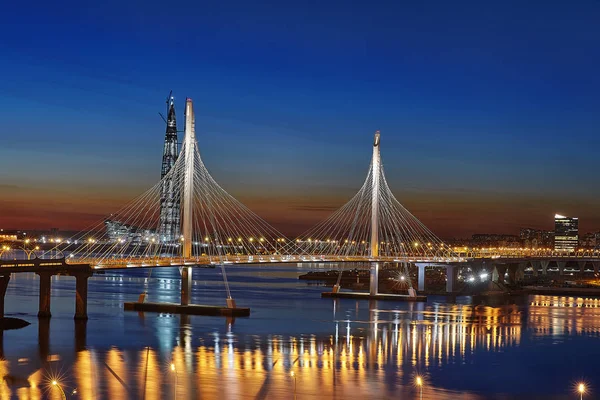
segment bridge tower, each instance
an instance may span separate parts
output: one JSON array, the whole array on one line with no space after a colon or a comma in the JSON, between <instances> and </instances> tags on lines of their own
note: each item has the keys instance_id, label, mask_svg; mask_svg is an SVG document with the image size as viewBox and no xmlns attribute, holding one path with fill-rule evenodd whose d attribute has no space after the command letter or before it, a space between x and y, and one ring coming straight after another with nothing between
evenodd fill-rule
<instances>
[{"instance_id":1,"label":"bridge tower","mask_svg":"<svg viewBox=\"0 0 600 400\"><path fill-rule=\"evenodd\" d=\"M174 102L173 97L169 96L167 99L167 123L163 151L161 174L162 185L160 195L160 216L158 233L160 241L166 242L170 242L179 240L180 230L180 204L177 183L177 177L174 173L167 175L175 164L178 156L178 140Z\"/></svg>"},{"instance_id":2,"label":"bridge tower","mask_svg":"<svg viewBox=\"0 0 600 400\"><path fill-rule=\"evenodd\" d=\"M195 119L192 99L187 98L185 112L185 136L183 145L184 167L184 180L183 197L182 201L183 205L182 229L183 243L183 258L191 258L192 254L192 215L193 205L194 183L194 164L196 139L195 138Z\"/></svg>"},{"instance_id":3,"label":"bridge tower","mask_svg":"<svg viewBox=\"0 0 600 400\"><path fill-rule=\"evenodd\" d=\"M185 112L185 136L182 150L184 159L184 176L182 206L183 215L182 218L182 230L183 248L182 255L184 259L188 259L192 257L193 234L192 230L193 224L193 215L194 175L194 168L196 148L195 129L195 119L192 99L187 98ZM183 266L181 270L182 281L181 284L181 305L188 305L191 297L192 271L192 267Z\"/></svg>"},{"instance_id":4,"label":"bridge tower","mask_svg":"<svg viewBox=\"0 0 600 400\"><path fill-rule=\"evenodd\" d=\"M379 240L378 236L379 224L379 201L380 171L380 152L379 148L380 140L380 132L376 131L374 138L372 164L372 182L371 205L371 229L370 252L370 257L375 258L379 256Z\"/></svg>"},{"instance_id":5,"label":"bridge tower","mask_svg":"<svg viewBox=\"0 0 600 400\"><path fill-rule=\"evenodd\" d=\"M373 153L371 165L371 175L372 180L371 185L371 225L370 248L369 254L370 258L377 258L379 255L379 204L380 192L379 194L380 178L380 132L376 131L374 138L373 149ZM379 263L375 261L371 263L370 274L370 294L373 296L377 295L378 291L378 281Z\"/></svg>"}]
</instances>

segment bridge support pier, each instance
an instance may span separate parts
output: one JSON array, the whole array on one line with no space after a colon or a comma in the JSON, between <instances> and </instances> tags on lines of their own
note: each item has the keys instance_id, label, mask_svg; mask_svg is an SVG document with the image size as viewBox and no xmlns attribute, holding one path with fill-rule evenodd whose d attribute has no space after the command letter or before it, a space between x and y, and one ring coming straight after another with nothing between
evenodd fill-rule
<instances>
[{"instance_id":1,"label":"bridge support pier","mask_svg":"<svg viewBox=\"0 0 600 400\"><path fill-rule=\"evenodd\" d=\"M518 265L518 267L516 273L515 278L517 282L524 280L525 276L525 269L527 268L528 262L526 261L524 262L520 262Z\"/></svg>"},{"instance_id":2,"label":"bridge support pier","mask_svg":"<svg viewBox=\"0 0 600 400\"><path fill-rule=\"evenodd\" d=\"M539 273L540 266L540 262L538 261L530 261L532 268L533 272L533 276L537 277Z\"/></svg>"},{"instance_id":3,"label":"bridge support pier","mask_svg":"<svg viewBox=\"0 0 600 400\"><path fill-rule=\"evenodd\" d=\"M501 283L503 284L505 280L505 276L507 268L507 266L503 264L495 264L494 267L492 274L492 281L496 283Z\"/></svg>"},{"instance_id":4,"label":"bridge support pier","mask_svg":"<svg viewBox=\"0 0 600 400\"><path fill-rule=\"evenodd\" d=\"M597 261L593 262L592 262L594 273L595 274L597 274L599 272L600 268L600 262L595 262Z\"/></svg>"},{"instance_id":5,"label":"bridge support pier","mask_svg":"<svg viewBox=\"0 0 600 400\"><path fill-rule=\"evenodd\" d=\"M507 268L508 276L509 283L514 284L512 283L516 283L517 276L517 272L519 265L517 264L511 263L513 264L509 264Z\"/></svg>"},{"instance_id":6,"label":"bridge support pier","mask_svg":"<svg viewBox=\"0 0 600 400\"><path fill-rule=\"evenodd\" d=\"M582 275L585 271L585 267L587 263L587 261L578 261L578 265L580 270L580 272Z\"/></svg>"},{"instance_id":7,"label":"bridge support pier","mask_svg":"<svg viewBox=\"0 0 600 400\"><path fill-rule=\"evenodd\" d=\"M559 275L563 275L565 266L566 266L567 262L565 261L557 261L556 263L559 271Z\"/></svg>"},{"instance_id":8,"label":"bridge support pier","mask_svg":"<svg viewBox=\"0 0 600 400\"><path fill-rule=\"evenodd\" d=\"M10 281L10 274L6 274L8 275L4 275L0 276L0 322L4 317L4 301L5 295L9 281Z\"/></svg>"},{"instance_id":9,"label":"bridge support pier","mask_svg":"<svg viewBox=\"0 0 600 400\"><path fill-rule=\"evenodd\" d=\"M378 285L379 267L379 263L375 262L372 262L370 268L370 295L375 297L378 293Z\"/></svg>"},{"instance_id":10,"label":"bridge support pier","mask_svg":"<svg viewBox=\"0 0 600 400\"><path fill-rule=\"evenodd\" d=\"M425 289L425 272L426 264L418 263L417 262L418 272L418 290L420 291L424 291Z\"/></svg>"},{"instance_id":11,"label":"bridge support pier","mask_svg":"<svg viewBox=\"0 0 600 400\"><path fill-rule=\"evenodd\" d=\"M542 275L547 275L547 269L550 262L545 260L541 261L540 260L540 264L542 268Z\"/></svg>"},{"instance_id":12,"label":"bridge support pier","mask_svg":"<svg viewBox=\"0 0 600 400\"><path fill-rule=\"evenodd\" d=\"M185 267L185 266L181 268L181 305L189 305L191 300L192 278L192 267Z\"/></svg>"},{"instance_id":13,"label":"bridge support pier","mask_svg":"<svg viewBox=\"0 0 600 400\"><path fill-rule=\"evenodd\" d=\"M450 293L454 292L454 288L455 286L458 273L458 267L454 265L446 265L446 293Z\"/></svg>"},{"instance_id":14,"label":"bridge support pier","mask_svg":"<svg viewBox=\"0 0 600 400\"><path fill-rule=\"evenodd\" d=\"M39 297L39 305L38 318L50 318L51 316L50 306L51 302L51 281L52 273L46 272L36 272L40 278Z\"/></svg>"},{"instance_id":15,"label":"bridge support pier","mask_svg":"<svg viewBox=\"0 0 600 400\"><path fill-rule=\"evenodd\" d=\"M76 282L76 307L74 319L79 320L88 320L87 309L88 287L88 278L92 275L89 273L79 273L75 274Z\"/></svg>"}]
</instances>

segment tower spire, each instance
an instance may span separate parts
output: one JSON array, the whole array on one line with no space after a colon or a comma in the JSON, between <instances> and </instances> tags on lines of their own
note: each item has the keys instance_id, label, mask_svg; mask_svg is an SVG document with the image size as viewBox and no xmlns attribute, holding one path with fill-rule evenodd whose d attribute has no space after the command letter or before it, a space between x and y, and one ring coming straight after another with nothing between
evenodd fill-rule
<instances>
[{"instance_id":1,"label":"tower spire","mask_svg":"<svg viewBox=\"0 0 600 400\"><path fill-rule=\"evenodd\" d=\"M163 149L162 165L161 170L161 179L163 179L160 203L159 240L168 242L178 240L180 232L180 207L178 187L176 185L177 177L172 174L163 180L176 162L178 155L178 140L174 99L171 91L167 99L167 123Z\"/></svg>"}]
</instances>

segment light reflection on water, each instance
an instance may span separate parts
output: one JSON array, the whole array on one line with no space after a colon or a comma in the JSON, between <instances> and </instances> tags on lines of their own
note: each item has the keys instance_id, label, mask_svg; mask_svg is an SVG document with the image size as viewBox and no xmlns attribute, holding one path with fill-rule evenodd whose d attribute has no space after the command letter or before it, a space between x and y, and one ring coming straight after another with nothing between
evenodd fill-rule
<instances>
[{"instance_id":1,"label":"light reflection on water","mask_svg":"<svg viewBox=\"0 0 600 400\"><path fill-rule=\"evenodd\" d=\"M37 321L37 282L34 275L19 275L9 286L6 307L7 315L18 313L33 324L21 330L4 332L2 352L6 359L0 363L0 398L28 399L61 398L60 391L49 389L48 378L58 376L69 398L96 399L158 399L181 398L223 399L269 399L292 398L294 385L290 372L296 373L298 399L319 397L341 399L418 398L413 382L417 373L425 377L424 399L532 398L569 398L574 377L593 377L600 327L598 300L531 296L522 304L493 307L466 304L373 302L319 299L320 288L297 281L298 269L278 269L237 267L230 276L237 303L252 307L251 318L232 320L210 317L192 317L122 312L122 302L136 299L141 290L148 290L150 301L177 301L179 285L175 269L147 272L139 271L94 277L90 282L90 322L73 323L72 281L62 276L53 281L52 321ZM223 304L218 270L194 270L194 302ZM585 348L589 362L572 355ZM509 378L513 385L502 385ZM77 387L77 398L70 394ZM169 368L171 361L175 366L175 372Z\"/></svg>"}]
</instances>

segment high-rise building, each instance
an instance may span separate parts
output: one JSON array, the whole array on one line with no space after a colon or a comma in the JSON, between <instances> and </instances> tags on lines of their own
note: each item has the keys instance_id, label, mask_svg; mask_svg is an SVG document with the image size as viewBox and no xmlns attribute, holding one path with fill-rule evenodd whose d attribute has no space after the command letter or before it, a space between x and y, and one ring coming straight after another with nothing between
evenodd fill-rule
<instances>
[{"instance_id":1,"label":"high-rise building","mask_svg":"<svg viewBox=\"0 0 600 400\"><path fill-rule=\"evenodd\" d=\"M158 232L160 241L171 242L179 239L180 233L180 189L178 186L179 179L173 174L169 174L169 172L176 162L178 155L178 141L175 110L173 97L169 96L167 103L168 108L166 132L164 143L163 152L161 174L162 183L160 203L160 218Z\"/></svg>"},{"instance_id":2,"label":"high-rise building","mask_svg":"<svg viewBox=\"0 0 600 400\"><path fill-rule=\"evenodd\" d=\"M578 245L579 236L578 233L578 218L565 216L557 214L555 216L555 230L554 245L555 251L575 251Z\"/></svg>"}]
</instances>

